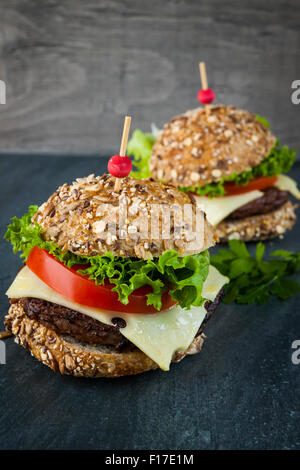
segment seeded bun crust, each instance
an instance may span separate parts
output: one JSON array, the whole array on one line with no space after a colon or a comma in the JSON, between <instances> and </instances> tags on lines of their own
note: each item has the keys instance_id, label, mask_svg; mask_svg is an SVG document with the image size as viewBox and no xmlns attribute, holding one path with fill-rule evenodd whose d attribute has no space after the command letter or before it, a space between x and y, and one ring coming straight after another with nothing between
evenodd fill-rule
<instances>
[{"instance_id":1,"label":"seeded bun crust","mask_svg":"<svg viewBox=\"0 0 300 470\"><path fill-rule=\"evenodd\" d=\"M86 255L91 256L102 255L109 251L116 255L128 257L148 258L160 256L163 252L169 249L175 249L181 256L197 253L206 249L215 244L215 237L213 229L204 217L204 226L203 237L195 240L196 205L190 196L177 190L173 185L164 185L151 179L145 180L138 180L128 177L122 179L121 188L118 193L114 193L115 178L107 174L102 176L91 175L85 178L79 178L70 185L64 184L42 205L32 219L39 224L43 231L43 236L45 240L54 242L62 251L70 251L78 255ZM163 238L161 232L164 225L160 211L158 218L160 232L159 237L151 234L151 212L150 207L154 204L160 207L164 204L170 206L182 208L188 204L192 206L192 217L191 224L186 225L182 236L178 237L178 229L175 218L171 214L170 225L170 236ZM140 235L147 223L150 230L146 230L147 238ZM118 226L120 213L126 214L126 218L121 218L121 227Z\"/></svg>"},{"instance_id":2,"label":"seeded bun crust","mask_svg":"<svg viewBox=\"0 0 300 470\"><path fill-rule=\"evenodd\" d=\"M288 201L283 206L276 210L266 214L247 217L236 220L225 220L216 226L216 231L221 243L222 242L226 242L231 239L237 239L245 241L255 241L275 238L284 234L288 230L292 229L296 220L295 210L297 206Z\"/></svg>"},{"instance_id":3,"label":"seeded bun crust","mask_svg":"<svg viewBox=\"0 0 300 470\"><path fill-rule=\"evenodd\" d=\"M173 118L159 134L154 146L150 160L150 168L154 178L185 187L196 186L203 186L208 183L217 182L223 177L227 177L234 173L240 173L258 165L269 153L275 143L275 138L269 130L257 120L255 115L243 110L239 110L232 106L217 105L210 108L208 117L204 108L199 108L188 111L184 114Z\"/></svg>"},{"instance_id":4,"label":"seeded bun crust","mask_svg":"<svg viewBox=\"0 0 300 470\"><path fill-rule=\"evenodd\" d=\"M153 369L157 369L158 365L137 348L128 347L123 352L116 352L114 348L107 346L94 346L79 342L68 336L62 336L40 324L39 322L29 319L25 314L22 302L16 302L10 306L9 313L5 319L6 329L15 335L15 342L31 352L33 356L56 372L71 375L78 377L86 377L95 378L106 377L113 378L128 375L138 374ZM178 362L188 355L198 353L201 349L205 336L202 334L197 336L187 350L175 353L173 358L173 362Z\"/></svg>"}]
</instances>

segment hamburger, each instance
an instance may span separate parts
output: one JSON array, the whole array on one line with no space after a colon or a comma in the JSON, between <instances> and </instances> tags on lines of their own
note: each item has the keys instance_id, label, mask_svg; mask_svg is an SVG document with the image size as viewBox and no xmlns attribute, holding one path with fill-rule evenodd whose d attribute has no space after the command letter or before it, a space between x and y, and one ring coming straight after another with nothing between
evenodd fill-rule
<instances>
[{"instance_id":1,"label":"hamburger","mask_svg":"<svg viewBox=\"0 0 300 470\"><path fill-rule=\"evenodd\" d=\"M229 280L210 264L208 248L215 244L216 238L213 228L188 193L181 192L172 184L164 185L151 179L138 180L130 177L123 178L119 191L115 189L115 178L108 174L101 176L92 175L61 186L40 206L30 206L29 211L21 218L13 218L5 237L13 246L14 253L20 252L25 262L7 292L11 305L5 320L6 329L15 336L15 341L54 371L79 377L115 377L140 373L152 369L169 370L171 362L178 362L186 356L200 351L204 340L203 329L222 298L223 286ZM187 216L180 221L180 213L187 208ZM201 230L197 224L200 216Z\"/></svg>"},{"instance_id":2,"label":"hamburger","mask_svg":"<svg viewBox=\"0 0 300 470\"><path fill-rule=\"evenodd\" d=\"M299 200L300 194L295 181L284 174L290 170L295 160L295 151L285 146L281 146L269 129L269 124L266 119L231 106L217 105L209 107L209 114L205 108L197 108L175 117L154 135L144 134L138 130L134 132L128 146L128 152L134 155L137 169L136 176L141 177L153 176L161 181L176 184L181 191L193 194L199 207L205 211L209 222L214 226L221 242L226 242L231 239L240 239L246 241L263 240L281 236L294 225L296 218L295 210L297 206L290 200L290 194Z\"/></svg>"}]
</instances>

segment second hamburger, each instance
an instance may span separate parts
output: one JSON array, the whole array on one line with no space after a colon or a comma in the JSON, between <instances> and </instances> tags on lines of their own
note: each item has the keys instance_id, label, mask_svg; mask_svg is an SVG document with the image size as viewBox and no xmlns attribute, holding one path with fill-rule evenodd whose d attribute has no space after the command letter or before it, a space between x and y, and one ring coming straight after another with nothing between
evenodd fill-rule
<instances>
[{"instance_id":1,"label":"second hamburger","mask_svg":"<svg viewBox=\"0 0 300 470\"><path fill-rule=\"evenodd\" d=\"M295 153L286 146L281 147L269 129L269 125L265 119L232 106L217 105L210 107L209 115L204 108L193 109L172 119L155 137L136 130L127 148L134 156L139 170L138 175L144 177L151 175L164 182L176 184L181 191L193 193L198 205L206 212L208 220L216 227L216 232L222 243L234 238L246 241L262 240L282 235L285 231L292 228L296 219L295 210L297 206L290 201L290 194L299 199L300 195L295 182L284 174L289 171L294 162Z\"/></svg>"}]
</instances>

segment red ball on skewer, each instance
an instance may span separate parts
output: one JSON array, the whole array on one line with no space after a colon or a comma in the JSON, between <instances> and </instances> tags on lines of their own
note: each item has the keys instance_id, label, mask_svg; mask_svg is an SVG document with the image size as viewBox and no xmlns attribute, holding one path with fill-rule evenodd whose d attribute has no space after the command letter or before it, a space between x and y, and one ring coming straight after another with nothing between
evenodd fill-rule
<instances>
[{"instance_id":1,"label":"red ball on skewer","mask_svg":"<svg viewBox=\"0 0 300 470\"><path fill-rule=\"evenodd\" d=\"M120 149L120 155L115 155L109 160L108 165L108 170L110 174L116 178L114 188L114 192L119 192L121 188L121 182L123 178L129 175L132 169L132 164L130 158L125 155L126 151L128 138L129 134L131 120L131 116L125 116L123 131Z\"/></svg>"},{"instance_id":2,"label":"red ball on skewer","mask_svg":"<svg viewBox=\"0 0 300 470\"><path fill-rule=\"evenodd\" d=\"M129 157L125 156L117 155L113 155L115 156L111 157L108 163L108 170L111 175L118 178L121 178L125 177L129 175L132 169L132 163Z\"/></svg>"},{"instance_id":3,"label":"red ball on skewer","mask_svg":"<svg viewBox=\"0 0 300 470\"><path fill-rule=\"evenodd\" d=\"M200 89L197 95L199 102L200 102L205 105L205 104L209 104L213 102L215 98L215 94L213 90L209 88L205 89Z\"/></svg>"},{"instance_id":4,"label":"red ball on skewer","mask_svg":"<svg viewBox=\"0 0 300 470\"><path fill-rule=\"evenodd\" d=\"M209 88L208 87L207 77L206 70L205 62L200 62L199 65L200 76L202 85L202 89L200 90L199 91L197 95L198 99L201 103L205 105L205 109L208 117L210 111L208 105L213 102L215 98L215 94L213 90Z\"/></svg>"}]
</instances>

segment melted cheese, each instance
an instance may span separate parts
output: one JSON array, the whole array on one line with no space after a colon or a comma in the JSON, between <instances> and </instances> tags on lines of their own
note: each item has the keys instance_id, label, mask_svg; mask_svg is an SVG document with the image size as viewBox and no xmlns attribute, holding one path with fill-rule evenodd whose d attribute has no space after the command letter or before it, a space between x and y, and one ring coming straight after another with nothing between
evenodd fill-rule
<instances>
[{"instance_id":1,"label":"melted cheese","mask_svg":"<svg viewBox=\"0 0 300 470\"><path fill-rule=\"evenodd\" d=\"M297 186L297 183L291 178L285 175L281 174L280 174L275 184L274 184L278 189L288 191L292 194L295 198L300 199L300 192Z\"/></svg>"},{"instance_id":2,"label":"melted cheese","mask_svg":"<svg viewBox=\"0 0 300 470\"><path fill-rule=\"evenodd\" d=\"M67 299L43 283L26 265L17 275L6 294L10 298L33 297L41 299L64 306L89 316L105 324L112 325L111 319L117 316L126 320L126 327L121 330L122 334L155 362L164 370L169 370L170 362L175 351L187 349L193 340L206 314L205 307L192 307L189 311L177 306L158 314L132 314L106 311L101 309L84 306ZM208 276L204 284L202 295L209 300L214 300L216 296L228 279L219 273L214 267L210 266Z\"/></svg>"},{"instance_id":3,"label":"melted cheese","mask_svg":"<svg viewBox=\"0 0 300 470\"><path fill-rule=\"evenodd\" d=\"M254 200L262 196L263 194L261 191L255 190L240 195L217 197L211 199L207 197L200 196L194 195L197 204L199 208L203 210L206 214L208 220L214 227L218 224L223 220L229 215L237 209Z\"/></svg>"}]
</instances>

